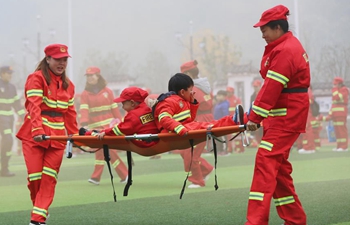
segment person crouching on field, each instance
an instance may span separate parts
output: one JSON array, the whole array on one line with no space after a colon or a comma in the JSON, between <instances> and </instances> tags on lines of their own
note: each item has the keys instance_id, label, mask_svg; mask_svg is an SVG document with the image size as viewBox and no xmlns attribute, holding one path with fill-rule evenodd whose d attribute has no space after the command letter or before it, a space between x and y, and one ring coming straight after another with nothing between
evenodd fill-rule
<instances>
[{"instance_id":1,"label":"person crouching on field","mask_svg":"<svg viewBox=\"0 0 350 225\"><path fill-rule=\"evenodd\" d=\"M110 136L121 136L139 134L158 134L159 131L156 125L153 117L151 108L145 103L145 99L148 95L147 91L137 87L128 87L123 90L119 98L114 99L114 102L118 103L122 103L122 107L127 113L123 121L117 124L110 128L105 129L98 132L91 131L87 131L84 135L91 135L96 136L102 140L105 135ZM159 141L153 141L131 140L135 145L146 148L152 146Z\"/></svg>"}]
</instances>

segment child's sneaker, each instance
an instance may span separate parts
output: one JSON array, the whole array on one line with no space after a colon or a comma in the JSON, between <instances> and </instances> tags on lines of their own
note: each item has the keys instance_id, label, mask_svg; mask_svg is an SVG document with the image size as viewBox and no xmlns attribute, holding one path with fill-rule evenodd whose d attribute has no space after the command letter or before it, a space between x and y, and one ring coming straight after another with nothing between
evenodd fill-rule
<instances>
[{"instance_id":1,"label":"child's sneaker","mask_svg":"<svg viewBox=\"0 0 350 225\"><path fill-rule=\"evenodd\" d=\"M244 110L242 106L242 104L241 106L240 104L236 106L235 112L233 116L233 120L237 125L241 125L244 124Z\"/></svg>"},{"instance_id":2,"label":"child's sneaker","mask_svg":"<svg viewBox=\"0 0 350 225\"><path fill-rule=\"evenodd\" d=\"M87 180L89 181L87 182L97 185L101 184L100 183L99 181L93 178L91 178Z\"/></svg>"}]
</instances>

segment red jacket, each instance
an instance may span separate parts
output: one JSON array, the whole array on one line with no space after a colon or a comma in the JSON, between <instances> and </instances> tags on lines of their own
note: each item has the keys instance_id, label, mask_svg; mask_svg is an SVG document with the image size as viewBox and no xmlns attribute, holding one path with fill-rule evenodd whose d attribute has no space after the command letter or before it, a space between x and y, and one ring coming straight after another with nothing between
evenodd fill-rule
<instances>
[{"instance_id":1,"label":"red jacket","mask_svg":"<svg viewBox=\"0 0 350 225\"><path fill-rule=\"evenodd\" d=\"M159 131L157 127L153 117L151 108L148 107L145 102L142 102L134 109L128 112L124 118L124 121L116 125L112 128L105 129L104 131L106 135L111 136L127 135L142 134L158 134ZM156 142L150 142L133 140L133 143L141 147L147 147L152 145Z\"/></svg>"},{"instance_id":2,"label":"red jacket","mask_svg":"<svg viewBox=\"0 0 350 225\"><path fill-rule=\"evenodd\" d=\"M309 108L309 97L307 92L299 93L282 93L282 89L307 89L310 85L310 73L308 56L297 38L295 38L291 32L288 32L275 41L270 43L265 47L265 51L261 63L261 68L260 72L262 77L265 81L254 102L249 118L252 122L259 123L264 119L264 125L265 129L272 128L278 130L283 130L293 132L305 132L306 121Z\"/></svg>"},{"instance_id":3,"label":"red jacket","mask_svg":"<svg viewBox=\"0 0 350 225\"><path fill-rule=\"evenodd\" d=\"M330 114L333 117L338 117L338 116L342 117L347 116L348 112L348 107L349 91L347 87L343 86L344 87L337 88L333 88L332 91L332 104Z\"/></svg>"},{"instance_id":4,"label":"red jacket","mask_svg":"<svg viewBox=\"0 0 350 225\"><path fill-rule=\"evenodd\" d=\"M102 129L109 128L111 121L115 118L121 119L121 116L118 107L117 103L113 102L114 97L112 91L107 87L105 87L97 93L95 93L85 90L82 92L81 96L80 115L81 113L80 124L83 126L87 126L91 129Z\"/></svg>"},{"instance_id":5,"label":"red jacket","mask_svg":"<svg viewBox=\"0 0 350 225\"><path fill-rule=\"evenodd\" d=\"M227 97L227 101L228 100L230 105L229 110L230 115L234 115L236 107L238 104L242 104L241 99L234 95L233 95L229 97Z\"/></svg>"},{"instance_id":6,"label":"red jacket","mask_svg":"<svg viewBox=\"0 0 350 225\"><path fill-rule=\"evenodd\" d=\"M74 85L70 80L67 91L63 89L61 76L56 76L50 70L51 81L50 85L48 85L41 71L37 71L28 76L25 86L25 106L27 113L23 124L16 136L21 140L31 141L37 145L47 148L50 146L54 148L63 148L64 144L54 141L34 142L33 137L39 135L45 134L46 135L56 135L77 134L78 132L76 117L76 112L74 106Z\"/></svg>"},{"instance_id":7,"label":"red jacket","mask_svg":"<svg viewBox=\"0 0 350 225\"><path fill-rule=\"evenodd\" d=\"M164 100L158 103L155 108L154 114L154 118L158 129L160 130L164 129L167 131L173 131L180 135L184 135L188 130L182 125L194 121L199 105L200 104L193 104L183 99L177 95L171 95Z\"/></svg>"}]
</instances>

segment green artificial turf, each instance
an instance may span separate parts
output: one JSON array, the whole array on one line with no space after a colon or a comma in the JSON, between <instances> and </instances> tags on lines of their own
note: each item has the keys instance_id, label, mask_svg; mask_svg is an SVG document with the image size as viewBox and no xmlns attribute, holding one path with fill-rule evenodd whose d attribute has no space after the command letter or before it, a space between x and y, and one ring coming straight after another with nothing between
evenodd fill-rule
<instances>
[{"instance_id":1,"label":"green artificial turf","mask_svg":"<svg viewBox=\"0 0 350 225\"><path fill-rule=\"evenodd\" d=\"M242 154L233 154L227 157L218 157L218 163L217 174L219 189L214 191L214 172L209 180L206 187L198 189L186 189L183 199L179 199L180 193L186 174L183 170L182 160L180 156L175 154L164 154L160 160L154 160L134 154L133 183L129 190L129 196L123 197L124 184L119 183L119 179L114 172L114 180L118 202L113 202L112 189L108 172L106 166L100 186L89 184L87 181L93 169L94 156L89 154L79 155L75 158L69 159L64 159L60 173L54 201L50 208L51 217L48 222L49 225L78 224L173 224L190 225L203 224L207 225L216 224L244 224L245 220L248 197L254 163L255 149L249 148ZM345 225L350 223L350 152L340 153L330 151L331 147L324 147L315 154L300 155L293 151L289 157L294 169L293 176L296 188L308 217L308 224L315 225ZM11 160L11 170L17 173L14 178L0 178L0 224L8 225L29 224L31 204L29 198L29 192L26 186L26 171L22 156L14 156ZM277 215L275 208L271 207L270 224L282 224L283 222ZM204 156L209 162L214 163L213 156ZM125 152L120 152L121 157L125 160Z\"/></svg>"}]
</instances>

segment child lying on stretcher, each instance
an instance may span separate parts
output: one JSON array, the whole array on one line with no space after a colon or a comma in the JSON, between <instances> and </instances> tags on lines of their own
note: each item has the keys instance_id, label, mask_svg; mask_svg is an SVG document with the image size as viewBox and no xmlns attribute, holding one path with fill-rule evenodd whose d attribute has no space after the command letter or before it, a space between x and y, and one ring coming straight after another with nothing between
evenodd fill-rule
<instances>
[{"instance_id":1,"label":"child lying on stretcher","mask_svg":"<svg viewBox=\"0 0 350 225\"><path fill-rule=\"evenodd\" d=\"M98 131L93 130L91 131L86 130L79 133L84 133L84 135L91 135L96 136L102 140L105 135L110 136L121 136L139 134L155 134L160 133L156 125L153 117L151 108L145 104L145 99L148 95L148 93L142 89L137 87L128 87L123 90L119 98L114 99L114 102L122 103L122 107L127 113L123 121L117 124L110 128ZM136 139L131 141L136 145L140 147L148 147L152 146L159 141L150 141L136 140Z\"/></svg>"},{"instance_id":2,"label":"child lying on stretcher","mask_svg":"<svg viewBox=\"0 0 350 225\"><path fill-rule=\"evenodd\" d=\"M181 136L186 135L189 130L207 129L209 127L215 128L216 127L239 125L239 121L243 121L246 123L248 120L246 114L244 114L244 120L243 119L243 110L236 110L234 116L227 116L215 121L209 122L201 122L195 121L197 110L199 105L194 96L195 92L192 90L194 85L192 78L185 74L177 73L169 79L168 88L169 92L162 94L158 97L158 102L153 107L154 118L158 129L162 132L174 132Z\"/></svg>"}]
</instances>

